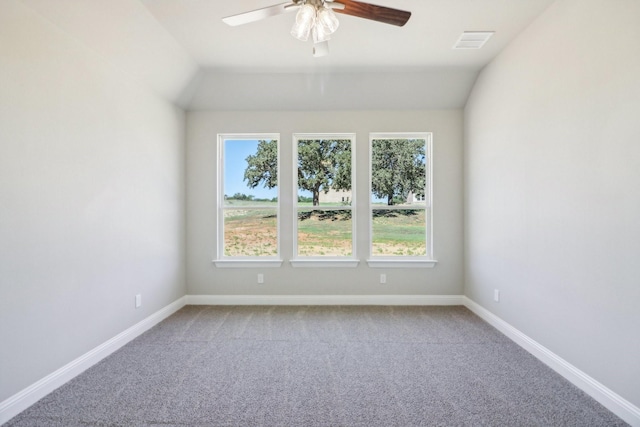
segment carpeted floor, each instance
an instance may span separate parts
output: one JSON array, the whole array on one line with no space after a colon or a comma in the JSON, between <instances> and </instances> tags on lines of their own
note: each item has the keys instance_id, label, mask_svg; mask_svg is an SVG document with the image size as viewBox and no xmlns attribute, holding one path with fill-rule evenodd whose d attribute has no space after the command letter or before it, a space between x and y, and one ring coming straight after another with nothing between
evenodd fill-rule
<instances>
[{"instance_id":1,"label":"carpeted floor","mask_svg":"<svg viewBox=\"0 0 640 427\"><path fill-rule=\"evenodd\" d=\"M424 426L614 426L627 424L463 307L386 307L188 306L9 421L8 426Z\"/></svg>"}]
</instances>

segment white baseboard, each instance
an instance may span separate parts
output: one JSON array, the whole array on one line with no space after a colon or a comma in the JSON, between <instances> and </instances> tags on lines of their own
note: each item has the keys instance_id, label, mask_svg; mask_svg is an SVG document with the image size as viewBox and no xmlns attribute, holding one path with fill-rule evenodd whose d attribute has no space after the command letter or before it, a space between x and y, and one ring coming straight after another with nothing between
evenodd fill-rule
<instances>
[{"instance_id":1,"label":"white baseboard","mask_svg":"<svg viewBox=\"0 0 640 427\"><path fill-rule=\"evenodd\" d=\"M548 349L475 302L463 295L463 305L504 334L513 341L575 385L626 422L633 426L640 427L640 409L599 382Z\"/></svg>"},{"instance_id":2,"label":"white baseboard","mask_svg":"<svg viewBox=\"0 0 640 427\"><path fill-rule=\"evenodd\" d=\"M183 307L186 302L186 296L181 298L146 318L107 341L14 395L0 403L0 425L6 422L42 398L100 361Z\"/></svg>"},{"instance_id":3,"label":"white baseboard","mask_svg":"<svg viewBox=\"0 0 640 427\"><path fill-rule=\"evenodd\" d=\"M463 305L463 296L459 295L187 295L186 299L188 305L395 305L400 306L437 305Z\"/></svg>"}]
</instances>

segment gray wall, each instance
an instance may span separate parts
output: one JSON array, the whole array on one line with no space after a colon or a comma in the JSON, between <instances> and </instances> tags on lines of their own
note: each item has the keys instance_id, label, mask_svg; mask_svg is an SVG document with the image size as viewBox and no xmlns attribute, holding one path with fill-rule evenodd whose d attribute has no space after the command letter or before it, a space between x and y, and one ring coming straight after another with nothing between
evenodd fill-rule
<instances>
[{"instance_id":1,"label":"gray wall","mask_svg":"<svg viewBox=\"0 0 640 427\"><path fill-rule=\"evenodd\" d=\"M462 295L462 110L426 111L320 111L306 112L284 111L258 112L188 112L187 123L187 270L188 293L194 295L346 295L389 294ZM286 261L292 258L292 228L293 212L290 204L283 206L281 224L282 255L285 262L281 268L259 269L218 269L211 263L216 254L216 138L218 133L280 132L282 165L292 165L292 134L298 132L356 132L356 188L358 200L368 202L368 132L404 132L433 131L434 183L434 254L439 263L434 269L371 269L366 264L368 243L365 232L370 227L365 203L357 212L357 257L361 260L360 267L331 269L292 268ZM282 194L292 194L293 174L283 172L280 176ZM381 271L387 273L389 283L382 285L378 284ZM256 273L265 273L265 285L256 284Z\"/></svg>"},{"instance_id":2,"label":"gray wall","mask_svg":"<svg viewBox=\"0 0 640 427\"><path fill-rule=\"evenodd\" d=\"M481 73L465 109L465 248L466 295L634 404L640 407L640 326L638 257L640 253L640 74L640 24L640 2L633 0L560 0L549 8ZM500 303L493 302L493 289L501 289Z\"/></svg>"},{"instance_id":3,"label":"gray wall","mask_svg":"<svg viewBox=\"0 0 640 427\"><path fill-rule=\"evenodd\" d=\"M185 294L184 249L184 113L132 78L76 39L18 1L0 1L0 402L77 358ZM134 294L142 293L143 307L134 309Z\"/></svg>"}]
</instances>

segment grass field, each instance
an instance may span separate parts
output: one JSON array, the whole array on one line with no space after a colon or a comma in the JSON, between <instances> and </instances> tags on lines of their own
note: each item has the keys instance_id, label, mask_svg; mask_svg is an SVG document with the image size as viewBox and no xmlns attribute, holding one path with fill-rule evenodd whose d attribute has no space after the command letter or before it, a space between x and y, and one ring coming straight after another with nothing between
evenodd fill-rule
<instances>
[{"instance_id":1,"label":"grass field","mask_svg":"<svg viewBox=\"0 0 640 427\"><path fill-rule=\"evenodd\" d=\"M277 204L265 201L265 209L248 209L247 206L256 206L255 202L251 203L233 200L234 204L225 204L238 209L225 209L225 256L277 256L277 223L276 210L267 208ZM298 256L351 256L353 252L352 243L352 224L351 211L347 210L323 211L319 209L298 212ZM373 231L372 256L417 256L426 254L425 210L403 210L390 211L386 210L374 210L372 227Z\"/></svg>"},{"instance_id":2,"label":"grass field","mask_svg":"<svg viewBox=\"0 0 640 427\"><path fill-rule=\"evenodd\" d=\"M351 211L347 210L333 211L316 211L304 211L298 213L298 255L303 256L351 256L353 252L352 243L352 226Z\"/></svg>"},{"instance_id":3,"label":"grass field","mask_svg":"<svg viewBox=\"0 0 640 427\"><path fill-rule=\"evenodd\" d=\"M374 208L373 213L372 232L373 236L372 241L372 256L419 256L426 255L426 247L425 210L375 210Z\"/></svg>"}]
</instances>

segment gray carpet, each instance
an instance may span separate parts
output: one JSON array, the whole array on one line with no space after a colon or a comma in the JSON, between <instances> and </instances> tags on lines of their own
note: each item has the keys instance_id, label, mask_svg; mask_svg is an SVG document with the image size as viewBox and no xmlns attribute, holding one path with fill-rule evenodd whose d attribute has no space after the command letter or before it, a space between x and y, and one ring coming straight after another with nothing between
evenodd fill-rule
<instances>
[{"instance_id":1,"label":"gray carpet","mask_svg":"<svg viewBox=\"0 0 640 427\"><path fill-rule=\"evenodd\" d=\"M627 424L463 307L276 307L187 306L183 309L8 422L7 426L396 426L616 426Z\"/></svg>"}]
</instances>

